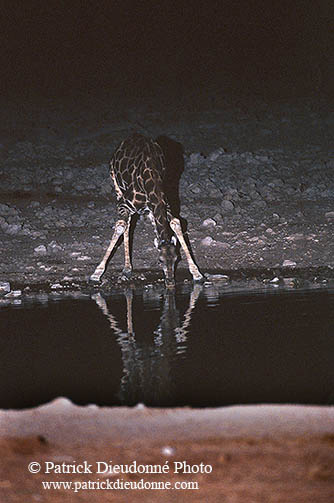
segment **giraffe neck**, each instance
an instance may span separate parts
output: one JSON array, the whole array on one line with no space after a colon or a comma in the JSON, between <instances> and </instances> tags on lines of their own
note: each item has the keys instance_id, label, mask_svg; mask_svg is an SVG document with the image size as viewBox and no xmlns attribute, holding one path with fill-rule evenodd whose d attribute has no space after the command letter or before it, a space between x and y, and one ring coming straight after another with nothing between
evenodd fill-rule
<instances>
[{"instance_id":1,"label":"giraffe neck","mask_svg":"<svg viewBox=\"0 0 334 503\"><path fill-rule=\"evenodd\" d=\"M172 239L173 234L170 227L167 215L167 210L166 205L162 203L156 206L156 207L151 209L150 213L150 217L154 227L156 235L155 244L157 248L161 248L162 245L167 244L173 244Z\"/></svg>"}]
</instances>

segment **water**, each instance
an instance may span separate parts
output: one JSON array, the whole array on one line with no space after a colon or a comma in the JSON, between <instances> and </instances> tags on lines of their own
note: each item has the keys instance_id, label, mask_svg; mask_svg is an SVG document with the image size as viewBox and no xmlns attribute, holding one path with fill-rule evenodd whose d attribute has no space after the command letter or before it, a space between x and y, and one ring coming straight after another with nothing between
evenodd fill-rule
<instances>
[{"instance_id":1,"label":"water","mask_svg":"<svg viewBox=\"0 0 334 503\"><path fill-rule=\"evenodd\" d=\"M23 303L21 307L1 307L0 312L0 408L31 407L51 400L59 396L65 396L78 404L96 403L100 405L131 405L142 403L153 406L219 406L231 404L272 403L334 404L334 292L329 290L286 293L228 295L222 291L198 287L171 292L148 290L126 290L122 293L106 297L98 293L83 299L60 298L43 303Z\"/></svg>"}]
</instances>

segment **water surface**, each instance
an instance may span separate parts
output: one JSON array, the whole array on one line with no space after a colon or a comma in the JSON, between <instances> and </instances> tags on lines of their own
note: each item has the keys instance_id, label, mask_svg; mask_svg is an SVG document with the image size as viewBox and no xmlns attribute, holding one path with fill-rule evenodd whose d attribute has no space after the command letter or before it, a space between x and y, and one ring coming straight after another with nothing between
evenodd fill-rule
<instances>
[{"instance_id":1,"label":"water surface","mask_svg":"<svg viewBox=\"0 0 334 503\"><path fill-rule=\"evenodd\" d=\"M59 396L65 396L78 404L96 403L100 405L131 405L142 403L153 406L221 406L230 404L275 403L334 404L334 292L329 290L290 293L284 292L229 295L218 290L198 286L179 289L174 292L125 289L123 293L104 297L99 293L82 299L61 298L43 303L23 303L21 307L1 307L0 312L0 408L30 407L47 402Z\"/></svg>"}]
</instances>

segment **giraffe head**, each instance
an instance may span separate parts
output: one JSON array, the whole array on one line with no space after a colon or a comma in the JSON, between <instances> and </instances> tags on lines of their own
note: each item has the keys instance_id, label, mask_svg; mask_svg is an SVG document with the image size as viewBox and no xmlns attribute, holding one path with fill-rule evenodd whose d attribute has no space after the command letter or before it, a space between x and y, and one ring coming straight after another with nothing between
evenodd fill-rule
<instances>
[{"instance_id":1,"label":"giraffe head","mask_svg":"<svg viewBox=\"0 0 334 503\"><path fill-rule=\"evenodd\" d=\"M175 288L175 276L174 278L175 263L177 259L176 244L176 238L173 236L169 242L162 242L159 247L159 261L162 266L165 278L165 284L167 288Z\"/></svg>"}]
</instances>

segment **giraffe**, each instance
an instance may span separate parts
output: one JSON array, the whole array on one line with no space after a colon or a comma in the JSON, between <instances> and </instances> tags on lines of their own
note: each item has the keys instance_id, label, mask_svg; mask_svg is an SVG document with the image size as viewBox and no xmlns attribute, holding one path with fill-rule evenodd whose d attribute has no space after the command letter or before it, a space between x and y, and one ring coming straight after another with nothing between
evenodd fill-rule
<instances>
[{"instance_id":1,"label":"giraffe","mask_svg":"<svg viewBox=\"0 0 334 503\"><path fill-rule=\"evenodd\" d=\"M110 174L116 192L118 203L117 207L118 217L110 243L103 258L89 279L94 282L99 282L106 269L108 260L121 236L124 235L124 247L125 261L123 271L123 276L130 277L132 273L132 265L130 251L129 235L131 219L134 214L148 214L154 227L156 235L154 243L159 252L159 260L163 269L166 287L171 288L175 286L174 268L177 257L176 244L178 239L187 259L189 270L195 282L203 282L203 277L192 257L184 237L179 219L171 214L170 208L164 190L164 176L166 169L166 161L160 145L152 139L136 133L124 140L116 149L110 162Z\"/></svg>"}]
</instances>

